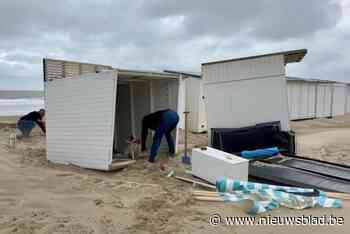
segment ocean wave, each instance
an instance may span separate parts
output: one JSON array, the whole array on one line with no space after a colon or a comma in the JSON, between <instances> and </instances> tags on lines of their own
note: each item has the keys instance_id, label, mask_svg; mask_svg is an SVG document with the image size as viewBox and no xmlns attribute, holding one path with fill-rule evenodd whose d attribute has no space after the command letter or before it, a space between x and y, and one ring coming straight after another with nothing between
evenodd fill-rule
<instances>
[{"instance_id":1,"label":"ocean wave","mask_svg":"<svg viewBox=\"0 0 350 234\"><path fill-rule=\"evenodd\" d=\"M0 99L0 116L8 116L19 115L23 115L30 112L34 110L39 110L40 108L44 108L44 100L42 99L34 99L31 98L27 99Z\"/></svg>"},{"instance_id":2,"label":"ocean wave","mask_svg":"<svg viewBox=\"0 0 350 234\"><path fill-rule=\"evenodd\" d=\"M0 99L0 106L5 105L13 105L20 104L18 105L24 104L28 104L28 105L32 104L36 105L37 104L44 104L44 100L42 99Z\"/></svg>"}]
</instances>

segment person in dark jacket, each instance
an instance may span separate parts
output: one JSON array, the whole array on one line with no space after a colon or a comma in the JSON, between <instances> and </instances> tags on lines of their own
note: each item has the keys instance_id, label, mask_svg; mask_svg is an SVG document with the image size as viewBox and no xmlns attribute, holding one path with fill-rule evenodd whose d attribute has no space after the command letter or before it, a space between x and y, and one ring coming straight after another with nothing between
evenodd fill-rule
<instances>
[{"instance_id":1,"label":"person in dark jacket","mask_svg":"<svg viewBox=\"0 0 350 234\"><path fill-rule=\"evenodd\" d=\"M31 112L24 116L20 118L18 122L17 123L17 128L21 133L23 135L18 135L18 137L22 137L21 136L25 137L29 137L30 134L32 130L35 126L36 124L40 127L44 134L46 133L45 123L43 119L45 115L45 110L43 109L38 110L40 111L35 111Z\"/></svg>"},{"instance_id":2,"label":"person in dark jacket","mask_svg":"<svg viewBox=\"0 0 350 234\"><path fill-rule=\"evenodd\" d=\"M165 135L168 144L170 156L175 154L175 146L173 138L171 133L176 127L179 121L179 116L175 111L168 109L158 111L145 116L142 121L141 146L141 151L146 151L146 143L148 132L148 128L155 131L151 148L151 150L148 161L151 163L154 163L157 154L161 143L162 137Z\"/></svg>"}]
</instances>

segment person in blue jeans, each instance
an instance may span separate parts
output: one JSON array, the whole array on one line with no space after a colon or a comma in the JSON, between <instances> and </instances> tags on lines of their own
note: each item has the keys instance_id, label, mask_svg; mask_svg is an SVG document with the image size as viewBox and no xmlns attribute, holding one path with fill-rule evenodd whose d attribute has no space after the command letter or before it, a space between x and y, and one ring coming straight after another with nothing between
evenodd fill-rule
<instances>
[{"instance_id":1,"label":"person in blue jeans","mask_svg":"<svg viewBox=\"0 0 350 234\"><path fill-rule=\"evenodd\" d=\"M17 128L20 132L20 136L19 134L17 134L17 138L25 137L29 137L30 134L33 128L37 125L40 127L44 134L46 133L45 123L43 119L45 115L45 110L43 109L38 110L40 111L35 111L31 112L24 116L20 118L18 122L17 123Z\"/></svg>"},{"instance_id":2,"label":"person in blue jeans","mask_svg":"<svg viewBox=\"0 0 350 234\"><path fill-rule=\"evenodd\" d=\"M179 121L179 117L177 113L170 109L164 109L166 110L161 110L150 114L145 116L142 121L141 145L141 149L143 152L147 150L146 147L146 143L148 132L148 128L155 131L151 148L151 150L148 161L151 163L154 163L157 154L161 143L162 137L165 136L168 144L169 149L169 153L171 156L175 154L175 146L173 138L171 133L176 127Z\"/></svg>"}]
</instances>

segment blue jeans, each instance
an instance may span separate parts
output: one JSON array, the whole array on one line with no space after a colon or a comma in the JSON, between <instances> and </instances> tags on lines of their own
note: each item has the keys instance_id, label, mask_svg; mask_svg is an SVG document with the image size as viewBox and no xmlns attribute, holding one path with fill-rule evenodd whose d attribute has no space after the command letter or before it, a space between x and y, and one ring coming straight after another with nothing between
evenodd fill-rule
<instances>
[{"instance_id":1,"label":"blue jeans","mask_svg":"<svg viewBox=\"0 0 350 234\"><path fill-rule=\"evenodd\" d=\"M34 121L28 120L19 120L17 123L17 129L19 129L22 133L24 137L29 137L30 134L33 128L35 127L36 123Z\"/></svg>"},{"instance_id":2,"label":"blue jeans","mask_svg":"<svg viewBox=\"0 0 350 234\"><path fill-rule=\"evenodd\" d=\"M149 162L154 162L161 143L162 137L165 135L168 145L170 154L174 154L175 152L175 146L173 138L171 134L171 131L175 129L179 121L179 117L177 113L173 111L169 110L169 111L164 112L161 118L159 127L155 130L155 133L153 139L153 143L151 148L151 152L149 158Z\"/></svg>"}]
</instances>

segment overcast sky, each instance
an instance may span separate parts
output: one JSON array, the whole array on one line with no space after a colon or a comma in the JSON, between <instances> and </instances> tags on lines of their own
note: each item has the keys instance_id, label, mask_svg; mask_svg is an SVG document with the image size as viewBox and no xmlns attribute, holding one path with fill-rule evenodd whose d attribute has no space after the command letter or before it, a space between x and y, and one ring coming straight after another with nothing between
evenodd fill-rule
<instances>
[{"instance_id":1,"label":"overcast sky","mask_svg":"<svg viewBox=\"0 0 350 234\"><path fill-rule=\"evenodd\" d=\"M130 1L100 0L0 0L0 89L42 89L42 58L46 57L104 64L122 68L155 70L174 69L193 71L200 71L200 64L204 62L296 49L307 48L308 52L303 62L287 66L287 75L313 78L349 81L350 67L350 0L308 0L304 1L286 0L225 1L199 0L136 0Z\"/></svg>"}]
</instances>

